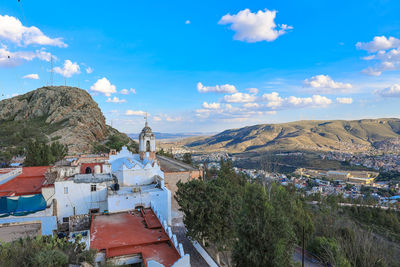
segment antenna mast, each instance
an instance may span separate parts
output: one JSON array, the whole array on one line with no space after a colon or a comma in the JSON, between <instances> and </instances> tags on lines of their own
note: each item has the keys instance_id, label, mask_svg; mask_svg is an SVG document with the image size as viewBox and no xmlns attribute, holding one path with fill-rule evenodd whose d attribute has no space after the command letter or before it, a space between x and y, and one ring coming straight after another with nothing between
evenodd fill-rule
<instances>
[{"instance_id":1,"label":"antenna mast","mask_svg":"<svg viewBox=\"0 0 400 267\"><path fill-rule=\"evenodd\" d=\"M50 86L53 86L53 56L51 56L51 66L50 81Z\"/></svg>"}]
</instances>

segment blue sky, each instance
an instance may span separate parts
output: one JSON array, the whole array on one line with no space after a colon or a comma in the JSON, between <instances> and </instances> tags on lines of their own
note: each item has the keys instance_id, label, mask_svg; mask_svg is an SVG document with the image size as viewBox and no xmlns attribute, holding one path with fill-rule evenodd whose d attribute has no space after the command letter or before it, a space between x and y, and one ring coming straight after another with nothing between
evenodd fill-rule
<instances>
[{"instance_id":1,"label":"blue sky","mask_svg":"<svg viewBox=\"0 0 400 267\"><path fill-rule=\"evenodd\" d=\"M170 132L211 132L261 123L275 123L306 119L350 119L388 117L399 117L400 89L400 3L396 1L200 1L95 1L10 1L0 3L0 99L27 92L50 83L50 57L54 59L54 85L79 86L91 93L105 115L109 124L124 132L137 132L143 127L145 111L149 113L149 122L155 131Z\"/></svg>"}]
</instances>

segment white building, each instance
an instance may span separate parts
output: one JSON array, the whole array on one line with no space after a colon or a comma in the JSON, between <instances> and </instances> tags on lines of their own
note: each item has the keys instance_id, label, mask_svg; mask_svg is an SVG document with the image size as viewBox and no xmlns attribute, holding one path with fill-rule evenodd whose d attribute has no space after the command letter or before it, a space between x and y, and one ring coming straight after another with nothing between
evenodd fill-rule
<instances>
[{"instance_id":1,"label":"white building","mask_svg":"<svg viewBox=\"0 0 400 267\"><path fill-rule=\"evenodd\" d=\"M155 156L155 138L151 128L146 124L139 136L139 154L133 154L124 146L121 151L115 155L110 156L109 161L112 167L112 173L117 177L119 184L119 190L109 190L108 195L108 208L109 212L114 212L131 210L138 207L151 208L151 201L157 208L164 219L171 225L171 192L165 187L164 180L164 173L161 171L159 163Z\"/></svg>"},{"instance_id":2,"label":"white building","mask_svg":"<svg viewBox=\"0 0 400 267\"><path fill-rule=\"evenodd\" d=\"M157 161L146 156L142 160L139 154L134 154L129 151L126 147L123 147L121 151L115 155L110 156L109 161L112 167L112 172L118 179L120 186L135 187L139 186L153 183L156 176L158 176L160 180L164 181L164 173L161 171L160 166Z\"/></svg>"},{"instance_id":3,"label":"white building","mask_svg":"<svg viewBox=\"0 0 400 267\"><path fill-rule=\"evenodd\" d=\"M164 175L155 156L155 139L151 129L146 122L146 126L143 129L139 137L140 146L139 150L139 154L133 154L125 147L118 153L109 157L109 164L103 164L103 168L98 167L93 174L77 174L68 179L62 179L54 183L55 198L57 203L57 217L59 222L67 222L70 216L102 212L116 212L132 210L138 207L151 208L151 201L166 221L171 225L171 194L164 184ZM99 173L101 168L104 173Z\"/></svg>"},{"instance_id":4,"label":"white building","mask_svg":"<svg viewBox=\"0 0 400 267\"><path fill-rule=\"evenodd\" d=\"M72 216L85 214L103 212L108 210L107 195L108 188L113 182L113 177L111 173L98 174L78 174L64 181L57 181L54 183L55 197L57 204L57 216L58 222L68 222L69 216Z\"/></svg>"}]
</instances>

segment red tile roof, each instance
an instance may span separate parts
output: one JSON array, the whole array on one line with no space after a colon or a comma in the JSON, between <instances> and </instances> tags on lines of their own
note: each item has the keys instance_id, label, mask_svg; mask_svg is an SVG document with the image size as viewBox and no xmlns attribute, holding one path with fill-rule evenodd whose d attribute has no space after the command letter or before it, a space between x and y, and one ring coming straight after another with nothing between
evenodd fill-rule
<instances>
[{"instance_id":1,"label":"red tile roof","mask_svg":"<svg viewBox=\"0 0 400 267\"><path fill-rule=\"evenodd\" d=\"M45 180L45 173L49 166L40 166L38 167L22 167L22 174L5 183L0 186L0 196L17 196L24 195L37 194L41 193L41 189L43 184Z\"/></svg>"},{"instance_id":2,"label":"red tile roof","mask_svg":"<svg viewBox=\"0 0 400 267\"><path fill-rule=\"evenodd\" d=\"M154 213L151 209L144 209L145 217L139 212L135 211L131 212L117 213L105 215L94 215L91 226L90 235L90 244L91 248L99 250L105 250L107 258L126 255L141 254L145 264L150 260L154 260L162 264L167 267L173 265L180 257L179 253L172 244L171 241L159 222L157 224L154 220L158 220ZM147 221L152 225L147 225ZM153 227L160 226L157 228Z\"/></svg>"}]
</instances>

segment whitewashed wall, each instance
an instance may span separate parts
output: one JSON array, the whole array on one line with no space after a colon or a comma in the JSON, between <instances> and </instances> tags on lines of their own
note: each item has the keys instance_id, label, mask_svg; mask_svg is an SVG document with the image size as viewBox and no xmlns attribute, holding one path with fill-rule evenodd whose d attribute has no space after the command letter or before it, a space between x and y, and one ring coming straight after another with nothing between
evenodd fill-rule
<instances>
[{"instance_id":1,"label":"whitewashed wall","mask_svg":"<svg viewBox=\"0 0 400 267\"><path fill-rule=\"evenodd\" d=\"M154 176L159 176L164 178L164 173L160 169L159 165L151 166L151 164L147 164L144 169L139 166L136 166L130 169L124 165L123 165L122 169L115 172L114 173L118 179L119 183L123 186L137 186L149 184L153 183L154 179Z\"/></svg>"},{"instance_id":2,"label":"whitewashed wall","mask_svg":"<svg viewBox=\"0 0 400 267\"><path fill-rule=\"evenodd\" d=\"M118 193L110 194L108 197L108 208L109 212L115 212L126 211L134 209L138 205L142 205L146 208L151 208L151 200L158 208L163 217L167 219L168 224L171 224L171 194L169 190L165 187L158 190L153 190L150 192L133 193L132 191L128 191L127 188L122 188Z\"/></svg>"},{"instance_id":3,"label":"whitewashed wall","mask_svg":"<svg viewBox=\"0 0 400 267\"><path fill-rule=\"evenodd\" d=\"M63 217L68 217L74 215L74 206L75 208L75 215L88 214L90 209L94 209L98 208L102 212L107 209L107 183L96 183L96 191L91 192L91 183L75 183L71 180L66 181L55 182L55 197L57 200L57 218L59 222L62 222ZM66 186L68 188L68 192L66 195L63 191Z\"/></svg>"}]
</instances>

